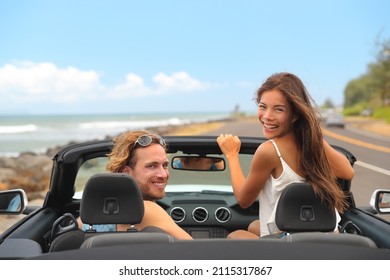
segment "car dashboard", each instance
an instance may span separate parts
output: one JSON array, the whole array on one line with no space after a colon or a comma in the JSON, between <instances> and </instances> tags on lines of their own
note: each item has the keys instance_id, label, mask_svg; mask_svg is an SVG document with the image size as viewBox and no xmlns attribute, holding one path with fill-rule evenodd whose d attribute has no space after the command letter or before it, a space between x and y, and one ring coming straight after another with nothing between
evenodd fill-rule
<instances>
[{"instance_id":1,"label":"car dashboard","mask_svg":"<svg viewBox=\"0 0 390 280\"><path fill-rule=\"evenodd\" d=\"M259 205L257 201L248 208L244 209L239 206L232 192L209 190L204 190L197 192L188 191L184 192L167 192L165 197L157 202L161 207L165 209L175 222L195 239L202 238L225 238L232 231L239 229L246 229L249 224L254 220L258 219L259 213Z\"/></svg>"}]
</instances>

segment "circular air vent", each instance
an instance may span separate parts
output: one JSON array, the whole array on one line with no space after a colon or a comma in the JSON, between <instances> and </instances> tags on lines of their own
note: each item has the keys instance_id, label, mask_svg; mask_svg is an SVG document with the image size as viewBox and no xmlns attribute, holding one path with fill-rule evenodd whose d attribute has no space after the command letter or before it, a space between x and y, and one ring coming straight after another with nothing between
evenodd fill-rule
<instances>
[{"instance_id":1,"label":"circular air vent","mask_svg":"<svg viewBox=\"0 0 390 280\"><path fill-rule=\"evenodd\" d=\"M231 217L231 213L229 209L225 207L219 207L215 212L215 216L216 220L222 223L224 223L229 221Z\"/></svg>"},{"instance_id":2,"label":"circular air vent","mask_svg":"<svg viewBox=\"0 0 390 280\"><path fill-rule=\"evenodd\" d=\"M177 223L178 223L182 222L185 218L186 217L186 213L184 209L180 207L175 207L171 209L170 214L171 218Z\"/></svg>"},{"instance_id":3,"label":"circular air vent","mask_svg":"<svg viewBox=\"0 0 390 280\"><path fill-rule=\"evenodd\" d=\"M193 218L196 222L201 223L205 222L208 218L208 212L205 208L201 207L198 207L193 210L192 215Z\"/></svg>"}]
</instances>

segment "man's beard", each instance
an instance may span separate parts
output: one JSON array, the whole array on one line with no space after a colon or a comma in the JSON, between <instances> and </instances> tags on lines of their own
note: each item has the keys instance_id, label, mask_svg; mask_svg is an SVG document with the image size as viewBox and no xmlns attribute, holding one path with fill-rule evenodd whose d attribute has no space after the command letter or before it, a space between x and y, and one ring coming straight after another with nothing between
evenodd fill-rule
<instances>
[{"instance_id":1,"label":"man's beard","mask_svg":"<svg viewBox=\"0 0 390 280\"><path fill-rule=\"evenodd\" d=\"M149 201L153 201L153 202L157 200L161 199L165 197L165 191L161 194L160 194L157 196L149 192L142 192L143 199L144 200ZM140 190L142 191L142 189Z\"/></svg>"}]
</instances>

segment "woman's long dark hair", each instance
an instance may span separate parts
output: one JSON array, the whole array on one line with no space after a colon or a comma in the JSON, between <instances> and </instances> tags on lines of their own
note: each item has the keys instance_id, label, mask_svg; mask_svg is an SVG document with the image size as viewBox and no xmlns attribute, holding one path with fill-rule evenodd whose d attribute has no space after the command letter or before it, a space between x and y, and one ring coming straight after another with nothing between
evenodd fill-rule
<instances>
[{"instance_id":1,"label":"woman's long dark hair","mask_svg":"<svg viewBox=\"0 0 390 280\"><path fill-rule=\"evenodd\" d=\"M269 77L257 91L257 102L261 99L262 94L266 91L277 89L286 97L292 109L292 115L298 119L293 123L293 128L300 155L299 168L307 175L306 181L311 183L316 194L332 209L336 208L341 214L346 208L345 195L338 184L336 177L325 154L323 143L323 136L319 120L316 113L318 111L313 100L309 94L301 80L292 73L276 73Z\"/></svg>"}]
</instances>

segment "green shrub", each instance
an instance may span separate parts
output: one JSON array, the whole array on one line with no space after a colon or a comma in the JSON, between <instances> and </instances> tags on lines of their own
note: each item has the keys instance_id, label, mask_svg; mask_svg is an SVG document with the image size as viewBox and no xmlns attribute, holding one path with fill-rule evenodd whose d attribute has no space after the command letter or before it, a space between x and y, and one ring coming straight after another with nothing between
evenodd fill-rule
<instances>
[{"instance_id":1,"label":"green shrub","mask_svg":"<svg viewBox=\"0 0 390 280\"><path fill-rule=\"evenodd\" d=\"M343 109L343 114L346 116L359 116L361 112L365 109L366 109L367 105L366 102L362 102L354 105L350 107L347 107Z\"/></svg>"},{"instance_id":2,"label":"green shrub","mask_svg":"<svg viewBox=\"0 0 390 280\"><path fill-rule=\"evenodd\" d=\"M373 117L375 118L382 119L386 120L387 123L390 123L390 107L381 107L383 108L378 108L374 110Z\"/></svg>"}]
</instances>

